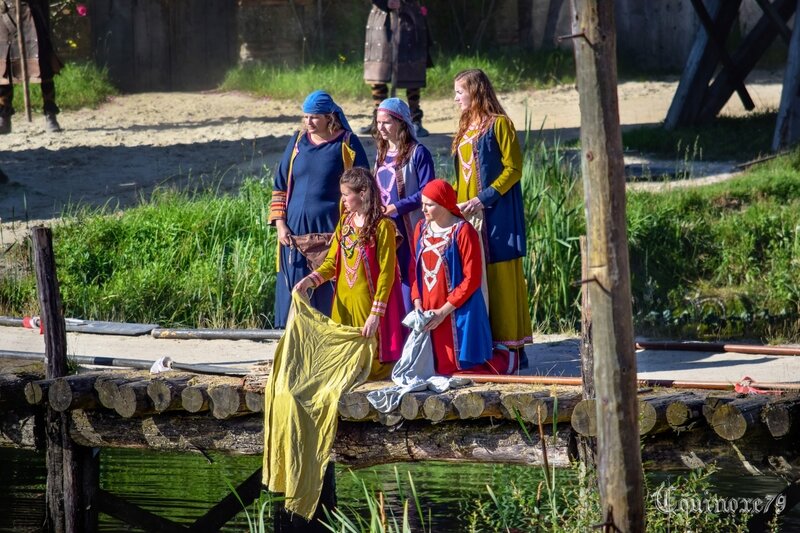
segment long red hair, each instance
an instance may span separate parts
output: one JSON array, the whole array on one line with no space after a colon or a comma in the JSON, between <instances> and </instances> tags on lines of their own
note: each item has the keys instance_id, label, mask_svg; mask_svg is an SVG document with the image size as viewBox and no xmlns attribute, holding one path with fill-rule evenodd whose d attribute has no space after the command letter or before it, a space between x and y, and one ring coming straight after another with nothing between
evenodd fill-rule
<instances>
[{"instance_id":1,"label":"long red hair","mask_svg":"<svg viewBox=\"0 0 800 533\"><path fill-rule=\"evenodd\" d=\"M460 141L471 125L478 125L481 130L485 129L489 118L507 115L503 107L500 103L490 80L482 69L468 69L457 74L454 80L455 83L460 83L471 99L469 109L462 111L459 121L459 126L451 146L452 154L456 153Z\"/></svg>"}]
</instances>

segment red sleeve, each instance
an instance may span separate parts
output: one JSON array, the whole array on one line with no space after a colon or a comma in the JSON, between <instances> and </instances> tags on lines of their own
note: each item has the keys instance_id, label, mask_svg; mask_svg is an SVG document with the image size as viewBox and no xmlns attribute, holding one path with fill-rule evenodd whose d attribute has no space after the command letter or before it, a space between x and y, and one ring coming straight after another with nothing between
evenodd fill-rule
<instances>
[{"instance_id":1,"label":"red sleeve","mask_svg":"<svg viewBox=\"0 0 800 533\"><path fill-rule=\"evenodd\" d=\"M416 254L417 244L419 241L421 229L423 221L421 219L417 224L414 231L414 235L412 243L414 252L409 267L409 279L411 283L411 297L412 304L415 299L421 299L421 295L419 290L416 269L417 261Z\"/></svg>"},{"instance_id":2,"label":"red sleeve","mask_svg":"<svg viewBox=\"0 0 800 533\"><path fill-rule=\"evenodd\" d=\"M482 266L480 242L478 233L471 224L466 223L462 225L456 236L456 243L461 259L463 275L462 281L453 290L448 296L447 301L457 308L464 304L467 300L475 291L480 289L482 277Z\"/></svg>"}]
</instances>

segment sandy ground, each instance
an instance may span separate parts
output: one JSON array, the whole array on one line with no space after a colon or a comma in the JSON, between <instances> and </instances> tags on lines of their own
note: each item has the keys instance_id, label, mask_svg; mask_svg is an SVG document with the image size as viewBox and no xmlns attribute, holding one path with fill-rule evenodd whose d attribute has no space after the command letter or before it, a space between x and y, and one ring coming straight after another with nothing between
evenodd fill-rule
<instances>
[{"instance_id":1,"label":"sandy ground","mask_svg":"<svg viewBox=\"0 0 800 533\"><path fill-rule=\"evenodd\" d=\"M43 132L43 117L35 114L33 123L27 123L22 113L15 114L12 134L0 136L0 166L11 180L0 186L0 216L4 243L13 238L12 229L27 230L26 221L57 217L70 204L127 206L158 185L171 184L183 185L192 180L221 181L223 189L234 186L243 175L260 172L263 168L274 169L291 135L300 124L299 102L254 98L245 94L207 92L203 93L150 93L119 96L97 108L62 113L59 119L65 131L54 135ZM501 95L501 100L519 129L567 139L577 138L580 119L577 91L573 85L532 92L521 91ZM678 81L623 82L618 88L621 122L627 127L663 122ZM423 94L424 124L433 134L424 141L438 157L439 165L449 165L448 149L456 123L456 108L450 99L426 100ZM780 74L758 73L748 83L748 89L759 109L777 108L780 101ZM368 101L341 103L354 128L365 125L371 118ZM698 170L698 178L710 174L723 174L733 166L724 164ZM723 112L730 114L744 113L739 101L734 98ZM374 155L374 142L362 136L370 156Z\"/></svg>"}]
</instances>

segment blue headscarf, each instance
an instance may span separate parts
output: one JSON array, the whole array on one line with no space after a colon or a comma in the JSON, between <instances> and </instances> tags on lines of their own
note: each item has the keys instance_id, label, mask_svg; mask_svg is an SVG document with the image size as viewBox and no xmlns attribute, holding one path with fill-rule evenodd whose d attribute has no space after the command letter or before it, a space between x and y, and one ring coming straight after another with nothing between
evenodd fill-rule
<instances>
[{"instance_id":1,"label":"blue headscarf","mask_svg":"<svg viewBox=\"0 0 800 533\"><path fill-rule=\"evenodd\" d=\"M304 101L302 108L303 113L314 114L324 114L335 113L345 130L353 132L340 106L337 105L329 94L321 90L317 90L309 94Z\"/></svg>"},{"instance_id":2,"label":"blue headscarf","mask_svg":"<svg viewBox=\"0 0 800 533\"><path fill-rule=\"evenodd\" d=\"M416 135L416 131L411 118L411 112L409 106L404 101L399 98L394 97L383 100L379 106L378 110L383 111L395 118L404 122L407 126L409 132L414 141L419 142Z\"/></svg>"}]
</instances>

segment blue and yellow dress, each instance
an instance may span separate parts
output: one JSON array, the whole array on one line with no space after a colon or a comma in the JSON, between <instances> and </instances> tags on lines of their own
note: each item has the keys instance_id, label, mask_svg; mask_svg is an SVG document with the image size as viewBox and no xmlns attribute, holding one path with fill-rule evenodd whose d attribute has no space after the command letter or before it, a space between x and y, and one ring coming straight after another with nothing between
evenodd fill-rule
<instances>
[{"instance_id":1,"label":"blue and yellow dress","mask_svg":"<svg viewBox=\"0 0 800 533\"><path fill-rule=\"evenodd\" d=\"M522 154L512 122L505 116L494 116L482 124L471 126L460 140L455 158L457 202L461 203L477 196L484 206L479 221L475 221L481 235L486 265L489 316L494 343L517 349L532 341L532 328L528 300L527 285L523 272L522 259L526 254L525 215L520 181L522 173Z\"/></svg>"}]
</instances>

